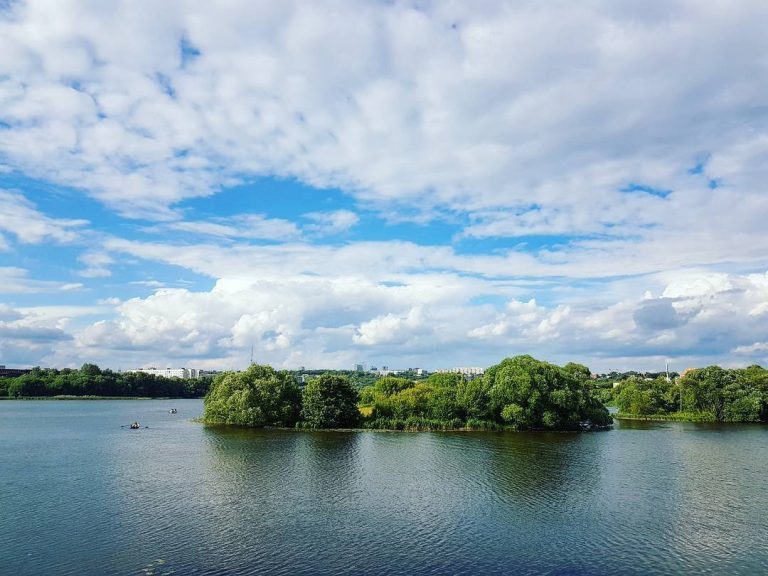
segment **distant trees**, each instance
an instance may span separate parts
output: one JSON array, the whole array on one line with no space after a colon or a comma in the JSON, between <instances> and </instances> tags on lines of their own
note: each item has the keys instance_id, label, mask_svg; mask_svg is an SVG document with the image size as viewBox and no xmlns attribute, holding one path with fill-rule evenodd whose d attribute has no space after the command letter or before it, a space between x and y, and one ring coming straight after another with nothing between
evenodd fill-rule
<instances>
[{"instance_id":1,"label":"distant trees","mask_svg":"<svg viewBox=\"0 0 768 576\"><path fill-rule=\"evenodd\" d=\"M187 379L167 378L139 372L133 373L122 373L100 368L94 364L86 363L79 370L67 369L62 370L34 368L28 373L17 377L0 379L0 396L19 397L84 396L141 397L173 397L196 398L203 397L207 392L211 382L210 378Z\"/></svg>"},{"instance_id":2,"label":"distant trees","mask_svg":"<svg viewBox=\"0 0 768 576\"><path fill-rule=\"evenodd\" d=\"M612 392L612 400L619 409L619 413L631 416L673 416L681 419L732 422L755 422L768 420L768 371L758 366L751 366L745 369L725 369L718 366L711 366L704 368L692 370L675 381L668 380L662 376L652 379L631 376L619 384Z\"/></svg>"}]
</instances>

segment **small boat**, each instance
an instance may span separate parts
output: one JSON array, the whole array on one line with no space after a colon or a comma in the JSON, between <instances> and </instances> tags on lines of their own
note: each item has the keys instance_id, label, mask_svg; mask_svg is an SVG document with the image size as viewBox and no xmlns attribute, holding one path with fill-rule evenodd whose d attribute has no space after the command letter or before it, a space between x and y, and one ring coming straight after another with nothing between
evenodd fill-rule
<instances>
[{"instance_id":1,"label":"small boat","mask_svg":"<svg viewBox=\"0 0 768 576\"><path fill-rule=\"evenodd\" d=\"M135 422L130 425L130 429L139 429L140 427L141 426L137 423L139 422Z\"/></svg>"},{"instance_id":2,"label":"small boat","mask_svg":"<svg viewBox=\"0 0 768 576\"><path fill-rule=\"evenodd\" d=\"M169 411L170 414L175 414L177 413L177 409L175 408L171 408Z\"/></svg>"}]
</instances>

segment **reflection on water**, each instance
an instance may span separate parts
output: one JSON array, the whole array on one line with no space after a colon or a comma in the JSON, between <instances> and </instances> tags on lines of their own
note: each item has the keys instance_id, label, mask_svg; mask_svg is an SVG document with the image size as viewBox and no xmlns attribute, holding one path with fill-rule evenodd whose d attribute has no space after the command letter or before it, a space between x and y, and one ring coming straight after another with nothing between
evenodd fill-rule
<instances>
[{"instance_id":1,"label":"reflection on water","mask_svg":"<svg viewBox=\"0 0 768 576\"><path fill-rule=\"evenodd\" d=\"M7 538L0 553L0 574L359 574L530 573L571 574L768 573L768 529L762 511L768 508L766 427L621 422L614 431L599 433L437 433L315 432L207 427L189 421L201 412L200 401L173 401L180 414L168 415L166 402L0 402L0 529ZM137 419L150 429L126 431L119 424Z\"/></svg>"}]
</instances>

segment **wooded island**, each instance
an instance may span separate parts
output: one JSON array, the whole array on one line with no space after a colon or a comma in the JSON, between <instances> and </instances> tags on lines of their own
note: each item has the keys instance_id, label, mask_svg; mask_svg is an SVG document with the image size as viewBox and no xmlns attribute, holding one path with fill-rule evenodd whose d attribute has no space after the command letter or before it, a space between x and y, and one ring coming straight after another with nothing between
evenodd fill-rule
<instances>
[{"instance_id":1,"label":"wooded island","mask_svg":"<svg viewBox=\"0 0 768 576\"><path fill-rule=\"evenodd\" d=\"M406 430L510 429L517 430L572 430L607 427L613 423L608 411L591 393L586 384L590 370L576 363L561 367L526 356L516 356L488 369L481 378L470 380L459 374L437 373L420 382L394 377L384 377L358 391L345 376L327 373L309 381L302 391L289 373L276 371L268 366L253 365L244 372L223 374L215 378L205 401L204 420L208 423L233 424L258 427L355 428Z\"/></svg>"}]
</instances>

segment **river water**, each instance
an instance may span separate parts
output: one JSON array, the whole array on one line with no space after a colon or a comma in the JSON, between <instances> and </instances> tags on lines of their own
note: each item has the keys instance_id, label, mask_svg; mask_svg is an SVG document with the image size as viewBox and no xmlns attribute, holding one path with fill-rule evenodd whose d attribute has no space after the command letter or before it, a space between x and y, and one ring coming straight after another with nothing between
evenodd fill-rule
<instances>
[{"instance_id":1,"label":"river water","mask_svg":"<svg viewBox=\"0 0 768 576\"><path fill-rule=\"evenodd\" d=\"M0 401L0 574L395 574L768 574L768 426L619 422L613 431L590 433L462 433L304 432L206 427L191 420L202 413L202 402L194 400L118 401ZM124 427L136 419L147 429L131 430Z\"/></svg>"}]
</instances>

